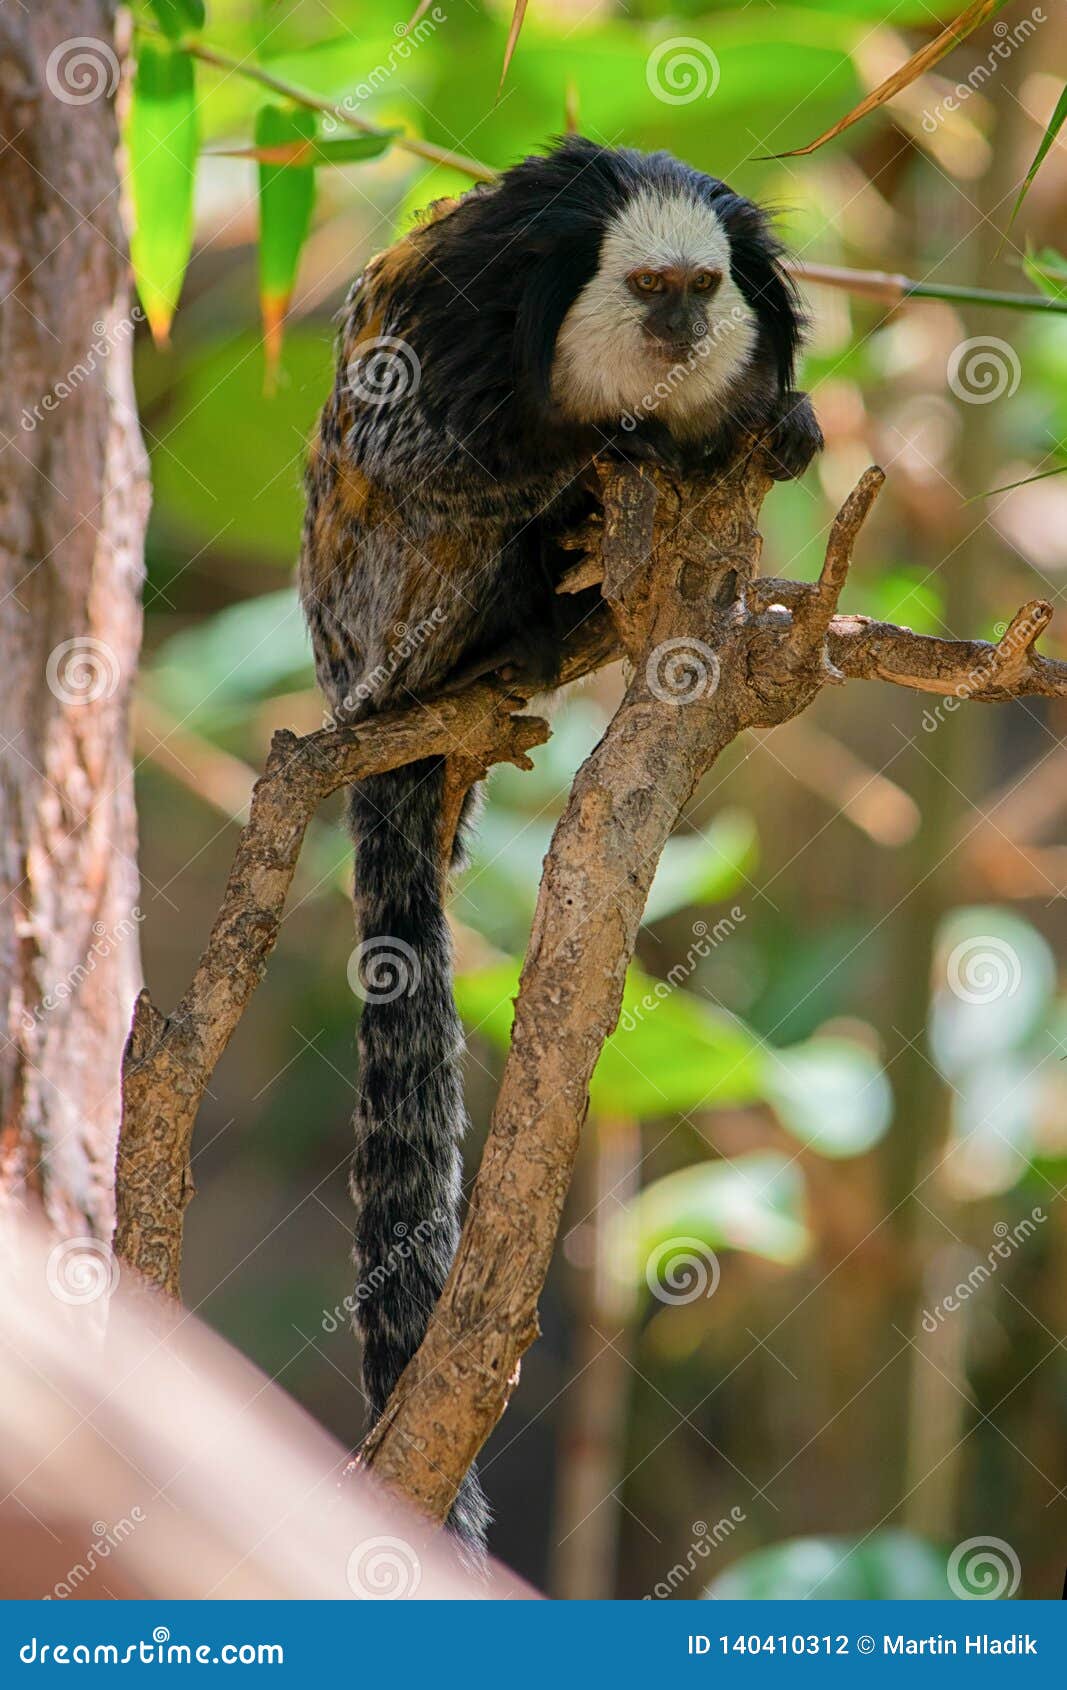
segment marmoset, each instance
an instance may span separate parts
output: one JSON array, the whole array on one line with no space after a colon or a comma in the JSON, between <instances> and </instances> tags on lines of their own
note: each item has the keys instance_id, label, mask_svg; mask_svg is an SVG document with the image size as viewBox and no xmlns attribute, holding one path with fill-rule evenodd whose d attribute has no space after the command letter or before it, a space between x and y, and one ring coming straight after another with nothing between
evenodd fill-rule
<instances>
[{"instance_id":1,"label":"marmoset","mask_svg":"<svg viewBox=\"0 0 1067 1690\"><path fill-rule=\"evenodd\" d=\"M550 687L566 633L553 583L568 559L556 542L590 499L588 469L598 452L657 459L678 473L728 462L744 437L760 436L776 477L799 476L823 442L808 398L791 388L804 319L766 215L753 203L667 154L609 149L572 136L454 201L437 202L413 231L373 259L352 285L342 316L335 381L311 448L299 583L320 685L339 724L415 702L451 677L505 652ZM361 1014L352 1185L356 1206L354 1259L362 1288L354 1303L370 1415L376 1420L423 1335L452 1263L458 1236L464 1109L442 856L444 764L434 757L361 782L351 790ZM458 1495L449 1524L470 1549L484 1545L488 1508L473 1470ZM565 599L572 618L589 612L581 596ZM404 1249L397 1243L418 1224L422 1241Z\"/></svg>"}]
</instances>

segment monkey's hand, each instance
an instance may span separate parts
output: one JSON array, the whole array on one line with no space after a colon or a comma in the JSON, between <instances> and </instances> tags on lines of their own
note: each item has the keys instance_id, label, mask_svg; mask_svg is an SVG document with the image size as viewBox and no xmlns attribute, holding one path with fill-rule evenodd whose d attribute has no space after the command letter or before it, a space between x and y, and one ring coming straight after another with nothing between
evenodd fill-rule
<instances>
[{"instance_id":1,"label":"monkey's hand","mask_svg":"<svg viewBox=\"0 0 1067 1690\"><path fill-rule=\"evenodd\" d=\"M647 418L630 431L621 425L611 433L604 436L601 451L605 454L635 465L646 463L659 464L676 475L684 476L688 466L684 451L674 439L666 426L654 418Z\"/></svg>"},{"instance_id":2,"label":"monkey's hand","mask_svg":"<svg viewBox=\"0 0 1067 1690\"><path fill-rule=\"evenodd\" d=\"M787 391L781 397L777 416L766 437L764 444L773 480L783 481L800 477L825 442L808 394Z\"/></svg>"}]
</instances>

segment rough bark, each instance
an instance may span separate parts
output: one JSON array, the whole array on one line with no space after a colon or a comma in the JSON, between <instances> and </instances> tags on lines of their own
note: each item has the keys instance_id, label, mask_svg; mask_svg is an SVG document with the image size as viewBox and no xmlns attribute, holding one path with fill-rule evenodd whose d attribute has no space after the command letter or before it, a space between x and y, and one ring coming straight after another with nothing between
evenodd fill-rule
<instances>
[{"instance_id":1,"label":"rough bark","mask_svg":"<svg viewBox=\"0 0 1067 1690\"><path fill-rule=\"evenodd\" d=\"M0 652L4 697L0 755L0 996L5 1016L0 1043L0 1200L38 1202L62 1233L106 1236L110 1230L121 1052L139 976L135 832L127 712L140 635L139 595L148 486L132 396L127 266L119 214L114 99L118 77L113 6L103 0L51 0L48 5L5 7L0 15L0 347L0 424L4 465L0 502Z\"/></svg>"},{"instance_id":2,"label":"rough bark","mask_svg":"<svg viewBox=\"0 0 1067 1690\"><path fill-rule=\"evenodd\" d=\"M242 829L223 902L190 987L171 1016L163 1016L143 990L138 997L124 1063L124 1100L118 1164L116 1250L147 1282L179 1295L184 1210L193 1193L188 1156L197 1110L212 1073L264 971L278 934L287 895L307 827L318 805L339 787L427 755L442 754L461 765L467 785L498 760L526 764L526 752L548 736L545 722L516 714L531 695L515 680L503 686L477 682L420 710L379 718L358 728L328 729L300 738L286 731L275 734L263 776L256 782L248 821ZM609 660L616 652L605 622L593 620L571 652L566 675L572 679Z\"/></svg>"},{"instance_id":3,"label":"rough bark","mask_svg":"<svg viewBox=\"0 0 1067 1690\"><path fill-rule=\"evenodd\" d=\"M579 557L560 590L601 582L611 624L592 623L568 659L567 680L622 654L632 665L628 689L602 740L580 770L547 857L499 1096L453 1269L424 1339L360 1457L433 1520L445 1519L464 1473L507 1405L524 1351L537 1335L537 1308L571 1174L595 1062L617 1019L625 976L660 853L699 780L726 746L745 729L774 727L805 710L824 685L874 678L947 696L990 701L1032 693L1067 694L1067 665L1038 656L1033 645L1051 613L1042 601L1024 607L998 644L925 638L901 627L835 614L856 538L884 478L868 469L831 527L821 578L813 585L759 577L759 510L771 484L759 452L749 452L722 476L678 485L662 473L609 466L602 471L604 517L571 538ZM176 1292L187 1154L197 1102L267 960L306 823L320 797L358 776L442 751L469 769L522 755L545 734L544 725L513 714L530 695L518 682L487 680L355 730L277 737L240 843L220 915L187 997L168 1021L142 997L126 1057L124 1120L119 1164L120 1254L154 1284Z\"/></svg>"}]
</instances>

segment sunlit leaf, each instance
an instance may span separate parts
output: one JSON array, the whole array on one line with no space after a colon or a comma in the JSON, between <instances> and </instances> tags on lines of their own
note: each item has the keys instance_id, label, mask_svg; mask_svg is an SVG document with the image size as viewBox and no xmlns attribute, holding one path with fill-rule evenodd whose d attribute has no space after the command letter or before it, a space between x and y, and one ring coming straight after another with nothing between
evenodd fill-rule
<instances>
[{"instance_id":1,"label":"sunlit leaf","mask_svg":"<svg viewBox=\"0 0 1067 1690\"><path fill-rule=\"evenodd\" d=\"M758 1042L742 1023L662 981L658 982L632 968L628 974L619 1026L603 1047L590 1087L590 1105L595 1113L629 1115L648 1118L704 1106L757 1101L760 1097L761 1051ZM514 998L518 989L519 963L511 961L461 975L457 981L457 1000L468 1029L506 1049L510 1041Z\"/></svg>"},{"instance_id":2,"label":"sunlit leaf","mask_svg":"<svg viewBox=\"0 0 1067 1690\"><path fill-rule=\"evenodd\" d=\"M1055 141L1067 118L1067 84L1061 93L1044 135L1014 203L1007 227L1009 231L1015 221L1031 185L1040 167Z\"/></svg>"},{"instance_id":3,"label":"sunlit leaf","mask_svg":"<svg viewBox=\"0 0 1067 1690\"><path fill-rule=\"evenodd\" d=\"M259 167L260 257L260 298L268 382L273 382L281 354L283 326L295 281L303 246L309 231L315 193L314 173L307 163L281 164L262 163ZM303 108L265 105L256 116L255 147L262 149L310 142L316 127L315 114Z\"/></svg>"},{"instance_id":4,"label":"sunlit leaf","mask_svg":"<svg viewBox=\"0 0 1067 1690\"><path fill-rule=\"evenodd\" d=\"M165 343L178 301L193 242L195 178L198 146L193 60L179 50L143 42L139 47L127 132L134 224L131 240L131 258L138 292L155 340Z\"/></svg>"},{"instance_id":5,"label":"sunlit leaf","mask_svg":"<svg viewBox=\"0 0 1067 1690\"><path fill-rule=\"evenodd\" d=\"M674 1242L684 1256L683 1244L710 1252L728 1249L745 1251L787 1265L802 1259L811 1244L803 1213L804 1179L795 1165L776 1152L756 1152L726 1161L707 1161L681 1170L651 1183L611 1224L616 1235L609 1254L622 1270L628 1270L639 1283L648 1279L659 1258L671 1281L676 1273L685 1285L681 1254L671 1269L665 1247Z\"/></svg>"},{"instance_id":6,"label":"sunlit leaf","mask_svg":"<svg viewBox=\"0 0 1067 1690\"><path fill-rule=\"evenodd\" d=\"M286 382L269 405L263 404L261 338L258 331L224 335L200 344L197 358L181 369L170 392L166 444L150 439L154 488L153 521L157 529L189 557L205 546L232 555L241 567L254 568L264 561L289 570L298 549L303 508L301 485L303 446L331 382L333 358L328 324L292 327L286 341Z\"/></svg>"},{"instance_id":7,"label":"sunlit leaf","mask_svg":"<svg viewBox=\"0 0 1067 1690\"><path fill-rule=\"evenodd\" d=\"M848 601L847 609L852 610L854 601L857 610L878 620L903 624L917 633L928 634L938 633L944 625L944 611L943 596L936 581L930 579L929 574L906 568L891 568L870 579L865 578L860 586L855 587Z\"/></svg>"},{"instance_id":8,"label":"sunlit leaf","mask_svg":"<svg viewBox=\"0 0 1067 1690\"><path fill-rule=\"evenodd\" d=\"M874 1056L862 1045L843 1038L819 1037L783 1050L764 1049L763 1088L783 1126L800 1141L827 1156L840 1157L862 1154L882 1138L892 1118L892 1099L888 1079Z\"/></svg>"},{"instance_id":9,"label":"sunlit leaf","mask_svg":"<svg viewBox=\"0 0 1067 1690\"><path fill-rule=\"evenodd\" d=\"M1006 4L1008 0L974 0L930 42L926 44L843 117L808 144L773 156L784 158L808 155L814 152L891 99L941 60L950 50Z\"/></svg>"},{"instance_id":10,"label":"sunlit leaf","mask_svg":"<svg viewBox=\"0 0 1067 1690\"><path fill-rule=\"evenodd\" d=\"M705 1593L707 1599L792 1600L901 1600L946 1599L955 1594L948 1583L946 1554L934 1545L910 1533L890 1528L872 1533L865 1538L798 1538L745 1555L711 1583Z\"/></svg>"}]
</instances>

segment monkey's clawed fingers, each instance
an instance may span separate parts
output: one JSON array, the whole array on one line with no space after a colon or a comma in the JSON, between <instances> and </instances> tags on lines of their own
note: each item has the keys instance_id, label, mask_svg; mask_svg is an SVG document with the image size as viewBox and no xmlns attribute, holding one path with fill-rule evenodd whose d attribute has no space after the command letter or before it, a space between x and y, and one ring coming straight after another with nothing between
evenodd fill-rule
<instances>
[{"instance_id":1,"label":"monkey's clawed fingers","mask_svg":"<svg viewBox=\"0 0 1067 1690\"><path fill-rule=\"evenodd\" d=\"M783 395L780 413L766 440L765 448L771 475L777 481L799 478L806 470L814 457L822 448L824 440L808 394L791 392Z\"/></svg>"}]
</instances>

